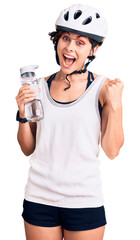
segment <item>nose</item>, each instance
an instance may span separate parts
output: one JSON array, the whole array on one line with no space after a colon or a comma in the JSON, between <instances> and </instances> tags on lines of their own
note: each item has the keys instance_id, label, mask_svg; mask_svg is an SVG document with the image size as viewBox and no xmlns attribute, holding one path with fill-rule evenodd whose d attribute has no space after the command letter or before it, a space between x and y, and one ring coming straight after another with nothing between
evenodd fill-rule
<instances>
[{"instance_id":1,"label":"nose","mask_svg":"<svg viewBox=\"0 0 140 240\"><path fill-rule=\"evenodd\" d=\"M67 49L69 51L74 51L75 49L75 44L74 40L72 40L68 42Z\"/></svg>"}]
</instances>

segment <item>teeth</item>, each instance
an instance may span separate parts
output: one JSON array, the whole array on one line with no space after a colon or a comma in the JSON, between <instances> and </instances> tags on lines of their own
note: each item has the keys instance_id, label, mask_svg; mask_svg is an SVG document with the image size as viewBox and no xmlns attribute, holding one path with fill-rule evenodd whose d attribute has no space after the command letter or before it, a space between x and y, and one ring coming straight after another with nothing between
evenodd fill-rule
<instances>
[{"instance_id":1,"label":"teeth","mask_svg":"<svg viewBox=\"0 0 140 240\"><path fill-rule=\"evenodd\" d=\"M69 56L65 54L64 55L65 57L71 59L76 59L73 57Z\"/></svg>"}]
</instances>

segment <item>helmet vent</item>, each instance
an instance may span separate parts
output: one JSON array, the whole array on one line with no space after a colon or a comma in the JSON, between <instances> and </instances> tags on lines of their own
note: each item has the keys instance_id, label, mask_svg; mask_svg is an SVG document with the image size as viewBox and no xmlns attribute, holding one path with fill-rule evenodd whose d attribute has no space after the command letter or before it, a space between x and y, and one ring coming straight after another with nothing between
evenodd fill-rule
<instances>
[{"instance_id":1,"label":"helmet vent","mask_svg":"<svg viewBox=\"0 0 140 240\"><path fill-rule=\"evenodd\" d=\"M82 24L85 25L89 24L92 20L92 19L91 15L90 17L86 18L83 22Z\"/></svg>"},{"instance_id":2,"label":"helmet vent","mask_svg":"<svg viewBox=\"0 0 140 240\"><path fill-rule=\"evenodd\" d=\"M69 18L69 11L68 11L64 14L64 18L67 22Z\"/></svg>"},{"instance_id":3,"label":"helmet vent","mask_svg":"<svg viewBox=\"0 0 140 240\"><path fill-rule=\"evenodd\" d=\"M81 16L82 12L81 10L77 10L74 14L74 18L75 20Z\"/></svg>"},{"instance_id":4,"label":"helmet vent","mask_svg":"<svg viewBox=\"0 0 140 240\"><path fill-rule=\"evenodd\" d=\"M100 18L100 16L97 12L96 14L96 18Z\"/></svg>"}]
</instances>

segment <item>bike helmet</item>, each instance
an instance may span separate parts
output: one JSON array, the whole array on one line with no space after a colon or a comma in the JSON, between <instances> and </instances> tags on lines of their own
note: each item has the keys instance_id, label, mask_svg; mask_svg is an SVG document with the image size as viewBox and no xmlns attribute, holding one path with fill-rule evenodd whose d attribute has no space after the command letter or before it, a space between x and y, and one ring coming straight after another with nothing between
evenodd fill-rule
<instances>
[{"instance_id":1,"label":"bike helmet","mask_svg":"<svg viewBox=\"0 0 140 240\"><path fill-rule=\"evenodd\" d=\"M56 30L60 30L80 34L96 41L100 44L101 43L102 43L107 34L107 25L105 19L97 9L87 6L79 4L75 4L70 7L62 11L59 16L56 22Z\"/></svg>"}]
</instances>

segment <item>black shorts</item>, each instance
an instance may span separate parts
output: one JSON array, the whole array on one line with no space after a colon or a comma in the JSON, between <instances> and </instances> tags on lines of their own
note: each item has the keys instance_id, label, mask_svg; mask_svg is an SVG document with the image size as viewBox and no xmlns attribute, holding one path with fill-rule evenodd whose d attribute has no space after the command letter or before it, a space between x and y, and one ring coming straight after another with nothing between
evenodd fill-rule
<instances>
[{"instance_id":1,"label":"black shorts","mask_svg":"<svg viewBox=\"0 0 140 240\"><path fill-rule=\"evenodd\" d=\"M61 225L64 229L72 231L79 231L92 229L97 228L103 226L107 223L106 220L105 211L104 206L93 208L67 208L59 207L48 205L37 203L31 202L24 199L22 216L25 221L33 225L45 227L54 227L59 226Z\"/></svg>"}]
</instances>

